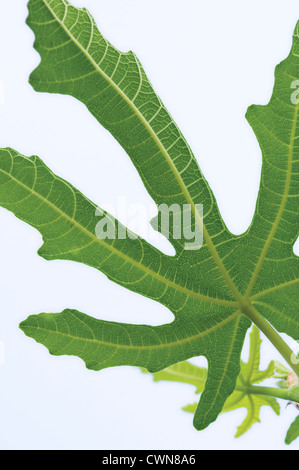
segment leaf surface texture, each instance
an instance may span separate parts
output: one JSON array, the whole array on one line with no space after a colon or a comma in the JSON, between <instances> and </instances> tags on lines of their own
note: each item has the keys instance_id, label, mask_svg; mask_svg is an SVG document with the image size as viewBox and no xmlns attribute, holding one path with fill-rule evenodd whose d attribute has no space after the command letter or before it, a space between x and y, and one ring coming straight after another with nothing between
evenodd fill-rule
<instances>
[{"instance_id":1,"label":"leaf surface texture","mask_svg":"<svg viewBox=\"0 0 299 470\"><path fill-rule=\"evenodd\" d=\"M196 429L203 429L216 418L235 387L240 370L240 356L245 335L250 323L250 311L258 312L278 330L299 339L298 259L293 252L293 246L298 236L298 133L299 104L291 103L292 83L299 78L299 49L298 26L295 31L292 50L288 58L277 67L273 96L267 106L254 106L248 109L247 118L259 141L264 156L259 194L253 222L245 234L237 236L229 232L219 212L215 198L188 144L153 88L140 62L132 52L123 53L114 48L101 34L88 10L75 8L64 0L30 0L28 24L36 35L35 46L41 57L40 64L30 77L30 82L36 91L70 95L83 102L98 122L110 132L125 150L136 168L148 192L158 206L164 204L190 207L193 228L203 225L203 247L198 250L185 250L186 238L169 237L177 253L172 257L164 255L140 237L100 241L95 234L97 222L96 206L71 185L52 173L38 157L25 157L10 149L2 149L0 155L0 205L41 232L44 244L38 253L46 259L63 259L76 261L98 269L116 283L159 302L171 310L175 318L172 324L156 327L110 323L94 319L76 311L67 310L59 314L44 314L29 317L21 326L24 332L49 348L52 354L68 354L80 356L93 369L127 364L157 371L195 356L203 355L208 359L209 369L207 380L194 420ZM204 212L202 221L197 204L203 204Z\"/></svg>"}]
</instances>

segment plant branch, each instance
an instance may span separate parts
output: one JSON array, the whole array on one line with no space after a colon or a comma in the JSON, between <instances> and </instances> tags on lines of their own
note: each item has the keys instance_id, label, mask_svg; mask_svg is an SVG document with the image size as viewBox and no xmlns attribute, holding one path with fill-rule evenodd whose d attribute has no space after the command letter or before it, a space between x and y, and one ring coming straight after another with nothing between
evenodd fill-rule
<instances>
[{"instance_id":1,"label":"plant branch","mask_svg":"<svg viewBox=\"0 0 299 470\"><path fill-rule=\"evenodd\" d=\"M289 401L299 402L299 387L295 386L288 389L281 389L273 387L267 387L251 385L246 387L237 387L236 389L237 391L246 392L247 394L264 395L272 397Z\"/></svg>"},{"instance_id":2,"label":"plant branch","mask_svg":"<svg viewBox=\"0 0 299 470\"><path fill-rule=\"evenodd\" d=\"M299 362L295 364L292 360L294 353L281 337L274 329L259 313L251 304L246 310L246 314L256 325L270 341L294 371L299 378Z\"/></svg>"}]
</instances>

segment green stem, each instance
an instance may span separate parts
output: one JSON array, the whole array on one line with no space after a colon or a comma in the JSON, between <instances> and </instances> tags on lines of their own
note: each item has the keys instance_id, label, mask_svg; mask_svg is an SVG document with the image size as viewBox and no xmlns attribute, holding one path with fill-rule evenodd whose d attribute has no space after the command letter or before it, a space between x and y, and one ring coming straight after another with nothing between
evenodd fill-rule
<instances>
[{"instance_id":1,"label":"green stem","mask_svg":"<svg viewBox=\"0 0 299 470\"><path fill-rule=\"evenodd\" d=\"M237 387L236 390L248 393L249 394L264 395L273 397L289 401L299 402L299 387L294 387L287 389L282 389L271 387L266 387L250 385L246 387Z\"/></svg>"},{"instance_id":2,"label":"green stem","mask_svg":"<svg viewBox=\"0 0 299 470\"><path fill-rule=\"evenodd\" d=\"M294 371L299 378L299 363L292 362L293 352L280 336L274 329L259 313L251 304L246 310L246 314L256 325L264 334L271 342Z\"/></svg>"}]
</instances>

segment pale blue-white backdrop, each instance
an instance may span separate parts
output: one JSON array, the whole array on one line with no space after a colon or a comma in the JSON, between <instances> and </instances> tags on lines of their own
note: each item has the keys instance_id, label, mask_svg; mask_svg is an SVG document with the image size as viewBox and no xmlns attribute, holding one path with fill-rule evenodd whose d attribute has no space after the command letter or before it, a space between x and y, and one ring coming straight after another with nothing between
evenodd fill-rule
<instances>
[{"instance_id":1,"label":"pale blue-white backdrop","mask_svg":"<svg viewBox=\"0 0 299 470\"><path fill-rule=\"evenodd\" d=\"M180 410L182 406L194 402L194 388L187 385L161 383L154 384L151 378L132 368L114 368L97 373L86 370L81 360L69 357L51 357L45 348L26 337L18 328L18 323L32 313L60 311L69 306L103 319L140 323L159 324L171 321L172 315L160 305L113 284L97 271L75 263L62 261L46 262L35 254L41 243L41 235L0 208L0 336L2 356L0 363L0 449L287 449L283 443L286 430L297 412L282 402L282 415L279 419L269 408L261 412L262 422L242 438L235 440L233 436L245 414L243 410L224 415L204 432L198 433L192 428L192 416ZM103 33L118 49L136 51L154 86L188 140L217 198L224 219L232 232L241 233L248 227L253 213L258 189L261 164L261 154L255 137L244 117L247 107L252 104L267 104L272 92L275 66L289 54L293 30L299 17L298 0L243 0L212 1L194 0L73 0L74 5L88 7ZM54 172L68 180L99 205L116 204L119 195L131 203L152 204L129 158L117 143L88 113L82 104L70 97L35 93L28 83L28 76L39 62L39 57L33 48L33 34L25 24L27 13L26 0L0 0L0 147L11 146L26 155L38 154ZM279 356L266 339L263 344L263 366Z\"/></svg>"}]
</instances>

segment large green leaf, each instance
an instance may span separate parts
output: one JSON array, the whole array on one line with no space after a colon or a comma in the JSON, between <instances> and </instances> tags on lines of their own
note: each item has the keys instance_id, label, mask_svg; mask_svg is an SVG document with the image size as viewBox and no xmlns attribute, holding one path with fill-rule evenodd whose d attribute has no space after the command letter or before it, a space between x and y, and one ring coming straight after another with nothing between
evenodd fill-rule
<instances>
[{"instance_id":1,"label":"large green leaf","mask_svg":"<svg viewBox=\"0 0 299 470\"><path fill-rule=\"evenodd\" d=\"M166 256L139 238L122 240L100 240L94 235L98 218L95 214L95 206L66 182L53 175L37 157L26 158L10 150L2 150L0 159L0 204L39 230L43 234L44 244L39 253L47 259L68 259L84 263L100 270L117 283L160 302L173 312L175 319L172 324L154 328L102 322L76 312L65 311L61 314L35 316L22 323L22 330L47 346L53 354L76 354L96 369L113 365L136 365L155 371L194 356L203 355L208 359L209 371L205 389L194 419L195 428L202 429L217 417L229 395L233 392L240 369L240 355L249 319L258 317L257 309L279 330L299 339L298 298L298 260L292 251L298 232L298 105L291 104L292 82L299 78L298 37L296 32L292 52L286 61L277 68L274 94L268 106L250 108L248 118L260 142L263 152L263 172L256 212L250 228L244 235L236 236L230 233L223 222L214 197L187 143L152 87L139 61L133 53L121 53L105 40L86 9L77 9L64 0L30 0L28 23L36 35L35 46L41 56L41 63L29 79L35 90L72 95L84 103L97 120L119 141L136 167L149 193L158 205L165 204L191 207L193 229L202 225L198 204L203 204L203 247L197 250L185 250L186 238L169 237L176 250L175 257Z\"/></svg>"},{"instance_id":2,"label":"large green leaf","mask_svg":"<svg viewBox=\"0 0 299 470\"><path fill-rule=\"evenodd\" d=\"M111 323L94 319L76 311L67 310L57 315L46 314L31 316L21 324L22 331L48 347L52 354L66 354L80 356L86 363L87 367L97 370L110 366L127 365L144 367L151 371L157 371L193 356L205 355L208 359L210 366L206 392L202 395L200 418L199 424L204 427L219 414L226 398L233 390L240 367L240 357L244 336L249 324L248 319L241 315L235 302L211 297L201 293L194 281L189 285L179 259L164 255L139 237L120 239L101 239L96 236L96 227L99 220L97 206L88 200L77 190L68 183L54 175L37 156L25 157L10 149L1 149L0 154L0 205L12 211L15 215L40 231L44 242L39 254L47 260L58 259L72 260L86 264L102 271L112 280L129 289L147 296L167 306L175 314L175 322L157 327Z\"/></svg>"},{"instance_id":3,"label":"large green leaf","mask_svg":"<svg viewBox=\"0 0 299 470\"><path fill-rule=\"evenodd\" d=\"M292 51L288 58L276 68L275 88L270 103L266 106L254 106L248 109L247 118L258 138L263 152L263 169L256 211L250 228L244 236L236 237L229 233L222 220L210 189L203 177L188 145L152 87L135 55L131 52L125 54L118 51L101 35L89 13L84 9L77 9L64 0L30 0L28 23L36 35L35 47L41 56L41 62L29 79L36 91L69 94L82 101L99 122L111 132L127 152L137 169L149 193L158 204L190 204L193 215L197 216L195 204L204 204L204 246L195 252L182 250L183 245L172 239L182 264L188 263L189 277L199 283L201 292L220 298L242 300L244 295L280 330L299 337L298 328L298 259L293 252L293 246L298 234L298 127L299 104L293 104L291 98L294 92L293 83L299 79L299 62L297 53L299 49L298 26L295 31Z\"/></svg>"}]
</instances>

